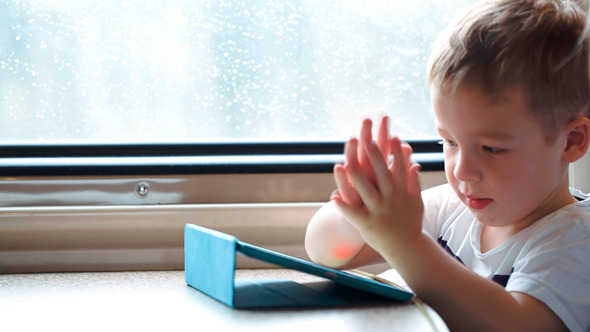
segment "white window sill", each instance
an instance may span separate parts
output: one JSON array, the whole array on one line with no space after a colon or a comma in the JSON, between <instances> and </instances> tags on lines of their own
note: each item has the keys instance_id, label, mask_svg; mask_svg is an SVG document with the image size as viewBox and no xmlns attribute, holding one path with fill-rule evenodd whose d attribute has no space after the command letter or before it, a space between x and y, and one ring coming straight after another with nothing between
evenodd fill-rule
<instances>
[{"instance_id":1,"label":"white window sill","mask_svg":"<svg viewBox=\"0 0 590 332\"><path fill-rule=\"evenodd\" d=\"M183 269L183 233L185 224L193 223L234 235L244 241L297 257L308 259L302 247L307 222L322 203L277 203L273 204L223 204L82 207L40 207L0 208L0 272L29 272L175 269ZM262 266L255 262L239 261L239 267Z\"/></svg>"}]
</instances>

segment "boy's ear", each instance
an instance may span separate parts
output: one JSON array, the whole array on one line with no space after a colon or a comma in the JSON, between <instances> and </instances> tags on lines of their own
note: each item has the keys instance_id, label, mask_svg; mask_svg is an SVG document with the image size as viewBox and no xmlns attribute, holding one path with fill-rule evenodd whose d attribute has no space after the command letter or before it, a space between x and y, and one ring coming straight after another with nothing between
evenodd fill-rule
<instances>
[{"instance_id":1,"label":"boy's ear","mask_svg":"<svg viewBox=\"0 0 590 332\"><path fill-rule=\"evenodd\" d=\"M583 156L589 147L590 139L590 120L586 117L579 117L570 122L566 127L567 135L567 139L566 146L563 152L563 160L569 162L574 162Z\"/></svg>"}]
</instances>

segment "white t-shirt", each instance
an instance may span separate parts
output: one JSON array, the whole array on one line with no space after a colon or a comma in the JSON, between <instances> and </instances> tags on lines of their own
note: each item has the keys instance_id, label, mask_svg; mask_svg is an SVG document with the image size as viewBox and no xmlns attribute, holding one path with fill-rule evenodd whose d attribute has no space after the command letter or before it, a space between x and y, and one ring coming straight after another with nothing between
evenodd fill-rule
<instances>
[{"instance_id":1,"label":"white t-shirt","mask_svg":"<svg viewBox=\"0 0 590 332\"><path fill-rule=\"evenodd\" d=\"M590 197L572 189L572 195L582 201L567 206L541 219L513 236L500 246L482 254L480 248L480 238L482 226L466 206L459 201L449 184L445 184L431 189L425 190L422 195L425 205L424 230L434 238L452 255L477 274L500 283L507 290L525 293L540 300L553 310L571 331L590 331Z\"/></svg>"}]
</instances>

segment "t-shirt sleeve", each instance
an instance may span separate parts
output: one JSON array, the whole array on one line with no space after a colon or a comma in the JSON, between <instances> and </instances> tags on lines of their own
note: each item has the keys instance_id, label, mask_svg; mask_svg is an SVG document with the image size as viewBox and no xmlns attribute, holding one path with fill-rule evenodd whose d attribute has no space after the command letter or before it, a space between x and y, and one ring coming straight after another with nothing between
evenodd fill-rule
<instances>
[{"instance_id":1,"label":"t-shirt sleeve","mask_svg":"<svg viewBox=\"0 0 590 332\"><path fill-rule=\"evenodd\" d=\"M515 262L514 271L511 275L506 286L506 290L525 293L541 301L557 314L571 331L590 331L590 227L588 223L579 222L558 230L553 229L554 233L551 233L551 229L546 230L536 243L530 243L533 249L529 251L523 250L525 254Z\"/></svg>"}]
</instances>

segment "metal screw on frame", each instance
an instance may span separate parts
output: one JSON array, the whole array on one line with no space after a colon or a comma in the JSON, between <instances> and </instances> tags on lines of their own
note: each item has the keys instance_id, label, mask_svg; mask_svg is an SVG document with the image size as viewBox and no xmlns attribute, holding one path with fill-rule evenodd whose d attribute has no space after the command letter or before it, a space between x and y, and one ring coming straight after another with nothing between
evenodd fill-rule
<instances>
[{"instance_id":1,"label":"metal screw on frame","mask_svg":"<svg viewBox=\"0 0 590 332\"><path fill-rule=\"evenodd\" d=\"M136 192L139 196L143 197L147 196L149 192L149 188L148 184L144 183L139 183L136 188Z\"/></svg>"}]
</instances>

